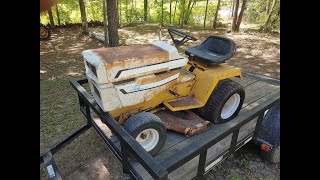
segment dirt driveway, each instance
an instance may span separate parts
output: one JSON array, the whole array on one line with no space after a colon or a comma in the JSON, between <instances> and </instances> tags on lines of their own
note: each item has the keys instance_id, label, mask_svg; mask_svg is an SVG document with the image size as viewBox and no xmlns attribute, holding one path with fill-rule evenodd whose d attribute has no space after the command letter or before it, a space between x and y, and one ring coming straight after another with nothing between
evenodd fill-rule
<instances>
[{"instance_id":1,"label":"dirt driveway","mask_svg":"<svg viewBox=\"0 0 320 180\"><path fill-rule=\"evenodd\" d=\"M94 48L102 47L102 44L95 40L80 34L80 28L65 28L54 31L51 40L40 42L40 142L40 153L48 148L86 122L79 110L77 96L75 92L69 84L69 80L84 74L84 66L81 51ZM67 179L126 179L121 170L121 165L94 131L92 128L54 156L62 174ZM236 34L226 34L236 41L237 47L237 53L228 63L235 66L241 67L245 70L255 72L276 78L280 78L280 46L279 35L261 34L253 32L244 32ZM207 175L206 179L278 179L280 172L280 165L273 165L266 162L260 158L258 148L251 144L249 144L239 150L236 154L225 161ZM128 27L120 29L121 43L127 45L132 44L147 43L157 39L158 32L156 26L139 26L135 27ZM216 34L225 34L225 30L214 31L210 30L192 30L186 29L186 31L200 39L196 42L189 43L181 47L181 51L195 44L199 43L209 35ZM40 179L48 179L45 169L42 165L41 170ZM171 43L169 36L163 30L163 40ZM101 31L101 28L91 28L92 30Z\"/></svg>"}]
</instances>

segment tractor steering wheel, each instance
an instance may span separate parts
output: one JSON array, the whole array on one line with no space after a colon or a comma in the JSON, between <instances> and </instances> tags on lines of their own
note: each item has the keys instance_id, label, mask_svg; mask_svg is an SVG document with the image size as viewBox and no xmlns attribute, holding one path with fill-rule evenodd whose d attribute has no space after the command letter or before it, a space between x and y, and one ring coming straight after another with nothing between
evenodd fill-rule
<instances>
[{"instance_id":1,"label":"tractor steering wheel","mask_svg":"<svg viewBox=\"0 0 320 180\"><path fill-rule=\"evenodd\" d=\"M176 47L180 46L186 42L190 40L194 41L198 40L196 38L181 31L173 28L168 28L168 31L171 38ZM173 34L177 35L181 37L183 37L183 39L182 40L178 40L173 37Z\"/></svg>"}]
</instances>

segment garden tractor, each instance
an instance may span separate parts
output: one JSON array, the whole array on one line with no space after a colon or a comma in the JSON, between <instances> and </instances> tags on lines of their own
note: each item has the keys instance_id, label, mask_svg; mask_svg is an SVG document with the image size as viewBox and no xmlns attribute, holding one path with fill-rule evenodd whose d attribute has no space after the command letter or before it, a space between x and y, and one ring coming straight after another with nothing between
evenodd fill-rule
<instances>
[{"instance_id":1,"label":"garden tractor","mask_svg":"<svg viewBox=\"0 0 320 180\"><path fill-rule=\"evenodd\" d=\"M176 47L190 40L196 41L196 38L176 29L167 28L175 46L157 40L149 44L102 48L87 50L82 52L89 84L93 96L100 108L112 117L148 152L152 155L157 154L166 141L167 129L189 136L196 134L210 128L211 123L219 124L227 122L235 117L241 109L245 96L244 87L228 78L235 77L242 78L241 69L224 64L225 61L232 57L236 49L236 45L231 39L220 36L210 36L200 44L185 50L186 57L179 54ZM175 36L182 37L179 41Z\"/></svg>"}]
</instances>

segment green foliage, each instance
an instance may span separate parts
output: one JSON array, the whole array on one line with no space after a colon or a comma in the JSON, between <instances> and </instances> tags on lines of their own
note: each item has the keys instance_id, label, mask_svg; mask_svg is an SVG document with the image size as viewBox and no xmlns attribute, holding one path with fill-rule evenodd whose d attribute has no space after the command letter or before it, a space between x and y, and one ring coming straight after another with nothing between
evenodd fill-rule
<instances>
[{"instance_id":1,"label":"green foliage","mask_svg":"<svg viewBox=\"0 0 320 180\"><path fill-rule=\"evenodd\" d=\"M119 5L118 7L121 25L125 25L131 23L135 24L144 23L144 0L122 0L118 0ZM58 8L60 16L60 20L61 24L76 23L81 23L81 17L78 0L58 0ZM266 11L266 0L248 0L247 4L247 8L245 12L243 21L256 24L262 26L265 22L267 16ZM163 0L163 22L165 26L169 25L178 26L182 24L181 19L182 11L186 16L189 0L178 0L175 15L174 17L175 0L172 0L172 13L171 15L172 21L170 25L170 0ZM202 27L204 19L206 6L206 0L196 0L186 25ZM103 22L103 17L102 0L84 0L86 11L88 21L98 21ZM155 23L160 24L162 12L162 0L148 0L147 23ZM278 1L269 22L269 30L279 30L280 22L280 18L279 14L280 10L280 2ZM209 0L206 22L206 27L212 27L214 17L216 10L217 0ZM49 21L48 13L46 12L40 15L41 22L48 25ZM221 9L229 9L231 5L229 0L227 1L221 1ZM52 10L55 24L57 24L56 6L53 6ZM127 21L126 14L126 1L128 4L128 11L127 13L129 17ZM222 19L218 15L218 25L222 25ZM270 0L270 9L272 4L272 0ZM240 2L239 12L241 8L241 4Z\"/></svg>"},{"instance_id":2,"label":"green foliage","mask_svg":"<svg viewBox=\"0 0 320 180\"><path fill-rule=\"evenodd\" d=\"M267 4L267 0L252 0L248 2L248 4L246 12L246 20L247 22L259 24L261 26L264 24L267 18L266 9ZM276 4L273 12L269 22L269 29L272 30L279 30L280 28L280 13L279 15L280 9L280 2L281 1L277 0L278 1ZM272 0L270 0L270 10L272 5Z\"/></svg>"}]
</instances>

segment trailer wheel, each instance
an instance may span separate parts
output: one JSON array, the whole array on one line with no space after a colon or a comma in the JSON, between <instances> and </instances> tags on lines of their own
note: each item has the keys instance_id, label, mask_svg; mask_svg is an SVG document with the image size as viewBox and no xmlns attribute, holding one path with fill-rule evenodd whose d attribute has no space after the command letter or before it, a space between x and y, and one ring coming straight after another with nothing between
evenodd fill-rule
<instances>
[{"instance_id":1,"label":"trailer wheel","mask_svg":"<svg viewBox=\"0 0 320 180\"><path fill-rule=\"evenodd\" d=\"M225 80L220 80L210 96L207 102L204 107L200 108L199 109L199 113L205 118L210 121L214 123L219 124L227 122L235 117L239 112L241 108L245 98L245 92L242 86L239 84L229 79L223 79Z\"/></svg>"},{"instance_id":2,"label":"trailer wheel","mask_svg":"<svg viewBox=\"0 0 320 180\"><path fill-rule=\"evenodd\" d=\"M280 161L280 144L279 146L272 149L268 152L267 152L263 150L261 150L261 154L263 157L264 158L269 162L274 163L279 163Z\"/></svg>"},{"instance_id":3,"label":"trailer wheel","mask_svg":"<svg viewBox=\"0 0 320 180\"><path fill-rule=\"evenodd\" d=\"M167 133L166 129L163 123L158 116L148 112L142 112L134 115L130 117L130 118L126 120L123 126L126 131L130 134L131 134L134 139L148 152L152 155L153 155L157 154L164 144L166 139Z\"/></svg>"}]
</instances>

